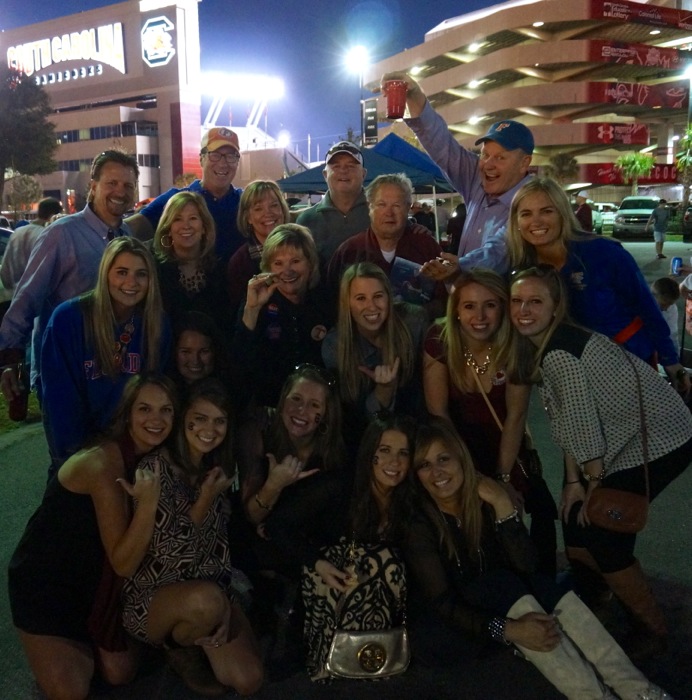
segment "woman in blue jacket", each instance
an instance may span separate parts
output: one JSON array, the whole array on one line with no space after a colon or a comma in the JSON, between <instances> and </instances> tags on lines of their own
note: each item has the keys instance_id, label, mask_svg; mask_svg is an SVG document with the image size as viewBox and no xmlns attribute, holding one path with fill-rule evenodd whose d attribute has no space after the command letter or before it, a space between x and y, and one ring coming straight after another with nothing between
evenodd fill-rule
<instances>
[{"instance_id":1,"label":"woman in blue jacket","mask_svg":"<svg viewBox=\"0 0 692 700\"><path fill-rule=\"evenodd\" d=\"M549 178L534 178L516 193L512 202L507 229L508 247L512 269L521 269L545 262L557 269L568 290L570 317L578 323L607 336L646 362L662 364L673 384L682 394L689 391L689 379L682 366L670 336L670 331L647 284L632 255L614 240L580 231L566 194L558 184Z\"/></svg>"},{"instance_id":2,"label":"woman in blue jacket","mask_svg":"<svg viewBox=\"0 0 692 700\"><path fill-rule=\"evenodd\" d=\"M88 293L60 304L53 313L45 331L41 351L42 373L38 387L47 439L52 462L48 476L53 475L64 461L81 447L87 437L96 433L109 424L126 382L133 374L159 370L170 352L170 331L164 315L152 256L142 243L132 238L122 237L111 242L104 252L95 288Z\"/></svg>"}]
</instances>

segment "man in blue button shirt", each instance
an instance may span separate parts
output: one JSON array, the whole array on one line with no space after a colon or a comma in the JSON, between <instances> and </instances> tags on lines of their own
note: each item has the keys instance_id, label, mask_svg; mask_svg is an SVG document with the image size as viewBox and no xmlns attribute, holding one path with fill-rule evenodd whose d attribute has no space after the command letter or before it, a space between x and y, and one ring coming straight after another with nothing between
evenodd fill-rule
<instances>
[{"instance_id":1,"label":"man in blue button shirt","mask_svg":"<svg viewBox=\"0 0 692 700\"><path fill-rule=\"evenodd\" d=\"M457 141L441 116L435 112L417 82L405 73L396 72L383 75L382 83L388 80L404 80L408 83L407 104L410 117L406 121L428 153L444 172L448 179L463 197L467 207L467 215L456 257L447 253L438 260L428 263L422 270L437 280L449 278L462 270L485 266L504 274L508 266L505 233L512 196L531 178L528 172L534 147L534 140L530 130L525 125L513 120L505 120L492 124L486 133L474 143L480 147L480 155L463 148Z\"/></svg>"}]
</instances>

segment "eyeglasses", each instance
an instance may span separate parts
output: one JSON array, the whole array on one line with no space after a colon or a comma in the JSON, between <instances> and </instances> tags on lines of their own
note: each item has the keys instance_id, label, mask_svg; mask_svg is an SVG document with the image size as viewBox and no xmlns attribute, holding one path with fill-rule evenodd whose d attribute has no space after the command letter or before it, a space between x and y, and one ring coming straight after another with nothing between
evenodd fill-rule
<instances>
[{"instance_id":1,"label":"eyeglasses","mask_svg":"<svg viewBox=\"0 0 692 700\"><path fill-rule=\"evenodd\" d=\"M328 388L332 389L336 387L336 377L331 371L323 367L309 363L302 363L294 367L294 373L300 373L311 372L319 377L322 382L328 386Z\"/></svg>"},{"instance_id":2,"label":"eyeglasses","mask_svg":"<svg viewBox=\"0 0 692 700\"><path fill-rule=\"evenodd\" d=\"M234 165L238 163L240 159L239 155L234 153L230 153L226 154L215 151L211 152L208 151L203 154L207 156L211 162L215 163L219 162L223 159L230 165Z\"/></svg>"}]
</instances>

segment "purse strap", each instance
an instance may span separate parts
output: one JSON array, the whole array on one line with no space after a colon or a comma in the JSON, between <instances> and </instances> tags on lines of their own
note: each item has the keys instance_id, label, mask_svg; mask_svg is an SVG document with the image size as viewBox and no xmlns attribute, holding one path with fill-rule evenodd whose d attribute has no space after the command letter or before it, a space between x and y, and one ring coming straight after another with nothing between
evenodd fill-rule
<instances>
[{"instance_id":1,"label":"purse strap","mask_svg":"<svg viewBox=\"0 0 692 700\"><path fill-rule=\"evenodd\" d=\"M500 432L503 432L503 425L499 418L486 393L483 387L479 377L477 373L472 370L472 374L480 392L484 399L488 408L497 424Z\"/></svg>"},{"instance_id":2,"label":"purse strap","mask_svg":"<svg viewBox=\"0 0 692 700\"><path fill-rule=\"evenodd\" d=\"M486 404L498 427L501 433L503 432L503 425L489 399L482 385L479 376L474 370L473 375L479 390L484 399ZM527 440L527 446L533 446L533 441L529 432L528 426L525 426L525 433ZM517 456L516 461L524 477L529 478L526 470Z\"/></svg>"},{"instance_id":3,"label":"purse strap","mask_svg":"<svg viewBox=\"0 0 692 700\"><path fill-rule=\"evenodd\" d=\"M648 433L645 418L641 380L633 360L629 353L622 346L618 346L621 350L630 364L633 370L637 384L637 392L639 408L641 437L642 437L642 449L646 496L648 501L650 493L648 462L649 464L648 447Z\"/></svg>"}]
</instances>

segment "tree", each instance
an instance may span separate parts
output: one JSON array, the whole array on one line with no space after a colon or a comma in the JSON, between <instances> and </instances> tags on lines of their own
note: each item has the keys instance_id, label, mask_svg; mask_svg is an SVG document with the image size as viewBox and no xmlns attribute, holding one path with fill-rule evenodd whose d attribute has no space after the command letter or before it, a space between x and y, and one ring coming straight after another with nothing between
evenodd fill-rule
<instances>
[{"instance_id":1,"label":"tree","mask_svg":"<svg viewBox=\"0 0 692 700\"><path fill-rule=\"evenodd\" d=\"M11 192L6 198L9 209L15 213L15 220L17 220L16 214L20 212L30 211L31 205L41 199L43 192L41 185L34 177L28 175L16 174L7 180L11 185Z\"/></svg>"},{"instance_id":2,"label":"tree","mask_svg":"<svg viewBox=\"0 0 692 700\"><path fill-rule=\"evenodd\" d=\"M45 91L32 80L13 68L0 67L0 201L3 201L5 179L7 170L11 168L26 175L47 174L53 172L57 166L53 158L58 144L53 125L48 119L52 111L49 98Z\"/></svg>"},{"instance_id":3,"label":"tree","mask_svg":"<svg viewBox=\"0 0 692 700\"><path fill-rule=\"evenodd\" d=\"M550 157L549 162L544 168L545 174L558 182L563 187L570 181L574 181L577 177L579 173L579 165L576 158L566 153L558 153Z\"/></svg>"},{"instance_id":4,"label":"tree","mask_svg":"<svg viewBox=\"0 0 692 700\"><path fill-rule=\"evenodd\" d=\"M680 206L680 211L684 214L689 203L690 194L690 190L692 186L692 126L688 126L686 131L680 139L678 145L681 150L676 155L676 165L678 181L682 184L683 188L682 200Z\"/></svg>"},{"instance_id":5,"label":"tree","mask_svg":"<svg viewBox=\"0 0 692 700\"><path fill-rule=\"evenodd\" d=\"M632 182L631 195L637 195L638 191L638 178L648 175L653 168L655 161L653 155L636 152L625 155L618 158L615 163L615 167L620 171L625 182Z\"/></svg>"}]
</instances>

